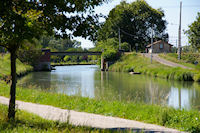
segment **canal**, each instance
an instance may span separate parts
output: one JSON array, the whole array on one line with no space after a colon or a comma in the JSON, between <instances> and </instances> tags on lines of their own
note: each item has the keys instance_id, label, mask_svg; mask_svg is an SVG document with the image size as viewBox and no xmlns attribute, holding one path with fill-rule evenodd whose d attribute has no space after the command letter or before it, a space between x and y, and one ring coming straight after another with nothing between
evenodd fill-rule
<instances>
[{"instance_id":1,"label":"canal","mask_svg":"<svg viewBox=\"0 0 200 133\"><path fill-rule=\"evenodd\" d=\"M49 72L34 72L24 77L18 81L18 86L25 88L41 89L47 91L59 93L63 93L69 95L73 95L93 98L97 99L125 101L136 102L140 102L148 104L155 104L162 105L171 106L175 108L194 109L200 109L200 84L195 82L184 82L169 80L158 78L142 75L131 75L127 73L111 72L101 72L98 66L94 65L77 65L75 66L57 66L55 71Z\"/></svg>"}]
</instances>

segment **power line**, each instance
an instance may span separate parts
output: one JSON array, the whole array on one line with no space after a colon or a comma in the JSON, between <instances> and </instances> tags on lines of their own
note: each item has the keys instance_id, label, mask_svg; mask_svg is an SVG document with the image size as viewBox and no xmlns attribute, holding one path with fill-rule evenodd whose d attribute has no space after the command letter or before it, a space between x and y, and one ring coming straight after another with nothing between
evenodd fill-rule
<instances>
[{"instance_id":1,"label":"power line","mask_svg":"<svg viewBox=\"0 0 200 133\"><path fill-rule=\"evenodd\" d=\"M186 5L182 6L183 8L187 8L200 7L200 5ZM161 7L156 7L159 8L179 8L179 6L163 6Z\"/></svg>"},{"instance_id":2,"label":"power line","mask_svg":"<svg viewBox=\"0 0 200 133\"><path fill-rule=\"evenodd\" d=\"M126 32L120 28L120 29L123 33L133 37L138 38L138 36L131 34Z\"/></svg>"}]
</instances>

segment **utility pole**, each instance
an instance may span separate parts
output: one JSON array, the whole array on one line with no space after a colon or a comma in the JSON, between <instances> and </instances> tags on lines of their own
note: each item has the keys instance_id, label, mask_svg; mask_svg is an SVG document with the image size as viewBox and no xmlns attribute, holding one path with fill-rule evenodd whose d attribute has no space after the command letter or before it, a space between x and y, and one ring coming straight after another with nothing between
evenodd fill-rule
<instances>
[{"instance_id":1,"label":"utility pole","mask_svg":"<svg viewBox=\"0 0 200 133\"><path fill-rule=\"evenodd\" d=\"M120 32L120 28L118 28L119 41L119 50L121 50L121 41Z\"/></svg>"},{"instance_id":2,"label":"utility pole","mask_svg":"<svg viewBox=\"0 0 200 133\"><path fill-rule=\"evenodd\" d=\"M153 26L152 24L151 33L151 62L152 64L153 52Z\"/></svg>"},{"instance_id":3,"label":"utility pole","mask_svg":"<svg viewBox=\"0 0 200 133\"><path fill-rule=\"evenodd\" d=\"M177 42L177 38L176 41L176 51L175 51L178 55L178 51L177 48L178 50Z\"/></svg>"},{"instance_id":4,"label":"utility pole","mask_svg":"<svg viewBox=\"0 0 200 133\"><path fill-rule=\"evenodd\" d=\"M180 17L179 26L178 39L178 60L182 59L181 58L181 22L182 8L182 0L180 3Z\"/></svg>"}]
</instances>

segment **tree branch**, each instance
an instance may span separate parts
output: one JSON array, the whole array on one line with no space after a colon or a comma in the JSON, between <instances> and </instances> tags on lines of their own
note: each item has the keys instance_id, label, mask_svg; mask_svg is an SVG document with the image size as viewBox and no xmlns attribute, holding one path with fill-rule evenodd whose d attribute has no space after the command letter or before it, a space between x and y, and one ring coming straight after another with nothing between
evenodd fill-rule
<instances>
[{"instance_id":1,"label":"tree branch","mask_svg":"<svg viewBox=\"0 0 200 133\"><path fill-rule=\"evenodd\" d=\"M5 47L3 48L10 49L4 45L0 44L0 46Z\"/></svg>"}]
</instances>

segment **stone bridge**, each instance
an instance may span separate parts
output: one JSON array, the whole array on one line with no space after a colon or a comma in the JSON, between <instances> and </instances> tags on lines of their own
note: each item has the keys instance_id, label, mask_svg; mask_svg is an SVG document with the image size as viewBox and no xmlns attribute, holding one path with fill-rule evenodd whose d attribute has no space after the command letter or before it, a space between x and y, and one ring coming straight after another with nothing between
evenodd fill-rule
<instances>
[{"instance_id":1,"label":"stone bridge","mask_svg":"<svg viewBox=\"0 0 200 133\"><path fill-rule=\"evenodd\" d=\"M77 55L81 56L90 55L102 55L102 52L51 52L51 50L49 49L42 49L42 54L40 58L40 62L37 67L36 69L39 70L51 70L51 55L63 55L61 56L67 55L72 56ZM107 67L107 66L104 60L103 56L101 56L101 70L104 71Z\"/></svg>"}]
</instances>

